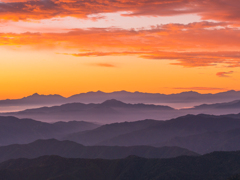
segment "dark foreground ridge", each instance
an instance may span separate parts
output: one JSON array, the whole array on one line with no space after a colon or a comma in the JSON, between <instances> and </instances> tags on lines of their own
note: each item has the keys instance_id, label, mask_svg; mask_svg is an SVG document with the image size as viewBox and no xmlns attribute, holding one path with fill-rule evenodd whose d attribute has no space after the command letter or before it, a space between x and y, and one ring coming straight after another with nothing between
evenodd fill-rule
<instances>
[{"instance_id":1,"label":"dark foreground ridge","mask_svg":"<svg viewBox=\"0 0 240 180\"><path fill-rule=\"evenodd\" d=\"M0 179L3 180L56 180L76 180L74 179L88 180L160 180L226 180L231 177L240 173L240 151L236 152L216 152L196 157L185 156L169 159L147 159L134 156L130 156L124 159L111 160L95 159L68 159L57 156L43 156L36 159L20 159L7 161L0 164Z\"/></svg>"}]
</instances>

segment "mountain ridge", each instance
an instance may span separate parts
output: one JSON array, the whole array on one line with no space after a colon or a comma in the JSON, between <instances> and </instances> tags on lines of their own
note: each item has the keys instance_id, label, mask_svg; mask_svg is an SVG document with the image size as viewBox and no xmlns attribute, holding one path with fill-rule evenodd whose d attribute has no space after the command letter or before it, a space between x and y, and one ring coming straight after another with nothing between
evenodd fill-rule
<instances>
[{"instance_id":1,"label":"mountain ridge","mask_svg":"<svg viewBox=\"0 0 240 180\"><path fill-rule=\"evenodd\" d=\"M68 97L64 97L57 94L43 95L36 93L22 98L14 99L6 99L0 100L0 107L28 106L49 106L58 105L66 103L80 102L85 103L99 103L109 99L118 99L119 101L123 101L127 103L186 103L195 102L199 104L204 103L215 103L227 101L232 101L237 99L237 97L240 97L240 91L229 90L231 91L220 92L213 94L209 93L205 94L201 94L197 92L193 91L188 91L179 93L171 94L151 93L137 92L139 91L134 92L122 91L116 91L108 93L100 91L83 93L73 95Z\"/></svg>"},{"instance_id":2,"label":"mountain ridge","mask_svg":"<svg viewBox=\"0 0 240 180\"><path fill-rule=\"evenodd\" d=\"M122 159L113 160L93 159L77 159L65 158L57 156L43 156L33 159L25 159L23 158L14 160L10 160L0 163L0 178L6 180L51 180L73 180L77 179L86 180L118 180L122 179L127 180L154 180L158 179L165 180L170 180L174 179L183 180L225 180L230 177L240 173L240 151L235 152L217 152L195 157L187 156L183 156L167 159L149 159L132 156Z\"/></svg>"},{"instance_id":3,"label":"mountain ridge","mask_svg":"<svg viewBox=\"0 0 240 180\"><path fill-rule=\"evenodd\" d=\"M5 145L19 143L28 143L40 138L44 139L61 137L70 133L76 132L83 131L96 128L100 126L96 124L82 121L74 121L64 122L48 123L42 122L31 119L21 119L11 116L0 116L0 145Z\"/></svg>"},{"instance_id":4,"label":"mountain ridge","mask_svg":"<svg viewBox=\"0 0 240 180\"><path fill-rule=\"evenodd\" d=\"M174 111L174 109L168 106L161 105L147 104L139 103L135 104L125 103L115 99L111 99L100 103L91 103L87 104L81 103L69 103L57 106L28 109L22 111L5 113L1 113L0 115L5 116L10 116L8 115L15 116L21 118L30 118L42 121L49 122L54 122L62 120L62 121L73 120L82 120L92 122L106 123L110 123L128 121L133 121L141 119L158 119L158 117L162 117L166 120L169 116L167 112ZM178 113L177 110L176 112L172 112L172 114Z\"/></svg>"},{"instance_id":5,"label":"mountain ridge","mask_svg":"<svg viewBox=\"0 0 240 180\"><path fill-rule=\"evenodd\" d=\"M76 133L66 136L62 139L70 140L86 145L102 145L113 146L118 145L118 146L141 145L153 145L158 143L160 144L168 141L176 137L182 137L204 133L211 132L222 132L235 129L240 127L240 119L224 116L218 116L202 114L197 115L188 115L180 117L166 121L158 121L150 123L146 126L142 128L138 129L136 128L129 131L122 131L119 125L123 126L125 130L124 123L116 124L104 125L98 128L84 132ZM130 126L129 124L125 126ZM120 133L117 132L120 130ZM205 144L201 144L202 146Z\"/></svg>"},{"instance_id":6,"label":"mountain ridge","mask_svg":"<svg viewBox=\"0 0 240 180\"><path fill-rule=\"evenodd\" d=\"M118 146L84 146L75 142L71 141L61 141L54 139L47 139L45 140L37 140L28 144L16 144L5 146L0 146L0 162L2 162L10 159L25 158L35 158L46 155L56 155L67 158L77 158L94 159L98 158L105 159L117 159L124 158L130 155L135 155L140 157L151 158L170 158L185 155L191 156L195 156L200 155L196 153L183 148L175 147L163 147L139 146L122 147Z\"/></svg>"}]
</instances>

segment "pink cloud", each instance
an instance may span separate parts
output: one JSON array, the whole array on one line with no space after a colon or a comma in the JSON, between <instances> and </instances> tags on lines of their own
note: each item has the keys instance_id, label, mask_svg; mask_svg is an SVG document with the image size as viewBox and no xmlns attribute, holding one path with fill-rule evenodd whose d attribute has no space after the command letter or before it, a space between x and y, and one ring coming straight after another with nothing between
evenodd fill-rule
<instances>
[{"instance_id":1,"label":"pink cloud","mask_svg":"<svg viewBox=\"0 0 240 180\"><path fill-rule=\"evenodd\" d=\"M66 51L70 49L81 50L81 53L66 53L66 54L78 57L85 56L87 57L92 56L124 56L128 55L137 56L141 58L155 60L169 60L171 64L184 66L187 67L210 66L214 66L218 64L222 64L228 67L240 67L240 35L239 37L240 31L238 28L229 28L227 23L199 22L201 23L191 23L186 25L182 24L176 24L160 25L156 26L151 29L131 30L116 28L100 28L78 29L73 29L68 32L56 33L23 33L19 34L13 33L0 33L0 45L21 47L22 46L26 46L38 49L43 48L50 49L66 49ZM224 27L220 29L216 28L220 25Z\"/></svg>"},{"instance_id":2,"label":"pink cloud","mask_svg":"<svg viewBox=\"0 0 240 180\"><path fill-rule=\"evenodd\" d=\"M235 71L231 71L227 72L218 72L216 75L219 77L231 77L229 75L233 73Z\"/></svg>"},{"instance_id":3,"label":"pink cloud","mask_svg":"<svg viewBox=\"0 0 240 180\"><path fill-rule=\"evenodd\" d=\"M93 65L91 66L105 67L109 68L113 68L118 67L116 65L108 63L95 63L90 65Z\"/></svg>"},{"instance_id":4,"label":"pink cloud","mask_svg":"<svg viewBox=\"0 0 240 180\"><path fill-rule=\"evenodd\" d=\"M221 88L207 87L176 87L178 88L174 88L172 89L186 90L204 90L208 91L215 90L224 90L222 91L229 90L225 88Z\"/></svg>"}]
</instances>

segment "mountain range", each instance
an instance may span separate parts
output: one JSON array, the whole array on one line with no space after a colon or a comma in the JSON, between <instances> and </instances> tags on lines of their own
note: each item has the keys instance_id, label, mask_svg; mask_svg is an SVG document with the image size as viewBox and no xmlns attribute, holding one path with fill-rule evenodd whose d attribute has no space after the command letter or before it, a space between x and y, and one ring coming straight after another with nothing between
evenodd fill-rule
<instances>
[{"instance_id":1,"label":"mountain range","mask_svg":"<svg viewBox=\"0 0 240 180\"><path fill-rule=\"evenodd\" d=\"M79 102L84 103L100 103L107 100L112 99L116 99L128 103L143 103L164 104L169 103L178 107L182 106L183 107L187 107L192 106L192 104L198 105L204 103L219 103L237 100L240 98L240 91L231 90L231 91L222 92L214 94L202 94L192 91L175 94L169 94L151 93L135 92L119 91L108 93L103 92L99 91L95 92L90 92L77 94L66 98L60 95L54 94L56 95L40 95L36 93L32 95L19 99L12 99L0 100L1 111L18 111L23 110L28 108L46 106L60 105L62 104ZM175 105L177 104L185 104L183 105Z\"/></svg>"},{"instance_id":2,"label":"mountain range","mask_svg":"<svg viewBox=\"0 0 240 180\"><path fill-rule=\"evenodd\" d=\"M109 93L99 91L79 94L66 98L59 95L43 95L35 94L21 99L9 100L0 100L0 157L0 180L25 179L44 180L48 179L67 180L72 179L95 180L152 180L156 179L167 180L209 180L238 180L240 176L240 110L240 91L230 91L214 94L200 94L192 91L169 95L122 91ZM172 108L181 104L183 108ZM2 112L15 110L15 112ZM173 107L168 104L175 104Z\"/></svg>"},{"instance_id":3,"label":"mountain range","mask_svg":"<svg viewBox=\"0 0 240 180\"><path fill-rule=\"evenodd\" d=\"M111 99L100 103L92 103L88 104L80 103L70 103L57 106L36 108L15 112L1 113L2 116L14 116L20 118L29 118L34 119L45 122L69 121L72 120L82 121L95 122L103 124L109 123L129 121L134 121L144 119L148 119L167 120L181 116L189 114L210 114L217 115L232 114L236 114L240 112L239 108L240 106L240 100L222 103L208 104L203 104L192 108L176 109L168 106L149 104L137 103L139 104L132 104L119 101L115 99Z\"/></svg>"},{"instance_id":4,"label":"mountain range","mask_svg":"<svg viewBox=\"0 0 240 180\"><path fill-rule=\"evenodd\" d=\"M236 114L240 113L240 100L237 100L229 102L210 104L204 104L191 108L175 109L169 106L158 105L150 104L145 104L141 103L133 104L122 102L115 99L111 99L105 101L101 103L92 103L88 104L80 103L69 103L57 106L35 108L23 110L24 111L0 113L0 115L5 116L14 116L20 118L29 118L45 122L70 121L76 120L81 121L95 122L103 124L109 123L129 121L135 121L145 119L170 120L170 119L189 114L210 114L217 115Z\"/></svg>"},{"instance_id":5,"label":"mountain range","mask_svg":"<svg viewBox=\"0 0 240 180\"><path fill-rule=\"evenodd\" d=\"M130 133L146 129L146 128L156 126L160 124L164 123L164 121L148 120L143 120L141 121L129 122L115 123L103 125L98 128L91 130L82 132L78 132L74 133L68 135L61 139L68 140L70 140L81 144L88 145L97 145L101 142L121 135Z\"/></svg>"},{"instance_id":6,"label":"mountain range","mask_svg":"<svg viewBox=\"0 0 240 180\"><path fill-rule=\"evenodd\" d=\"M38 140L34 142L27 144L17 144L5 146L0 147L0 162L2 162L10 159L25 158L35 158L46 155L57 155L62 157L71 158L81 158L94 159L98 158L105 159L118 159L127 157L130 155L135 155L140 157L151 158L168 158L180 156L184 155L193 156L197 156L198 154L189 150L177 147L160 147L160 148L148 146L132 146L128 147L112 146L84 146L80 144L70 141L59 141L55 139L49 139L47 140Z\"/></svg>"},{"instance_id":7,"label":"mountain range","mask_svg":"<svg viewBox=\"0 0 240 180\"><path fill-rule=\"evenodd\" d=\"M165 121L149 120L143 120L139 121L114 123L102 125L93 123L72 121L68 122L46 123L29 119L20 119L13 117L0 117L0 145L20 144L24 144L32 142L38 139L49 139L54 138L60 140L67 140L79 143L85 146L153 146L157 147L170 146L176 146L187 149L202 154L215 151L229 151L240 150L239 142L240 138L240 119L225 115L221 116L217 116L200 114L198 115L188 115Z\"/></svg>"},{"instance_id":8,"label":"mountain range","mask_svg":"<svg viewBox=\"0 0 240 180\"><path fill-rule=\"evenodd\" d=\"M131 127L131 123L136 126L139 122L135 122L115 123L107 125L104 125L95 129L77 133L70 134L64 137L63 139L77 142L81 144L88 145L124 146L142 145L159 146L178 146L184 148L203 154L209 152L220 150L240 150L239 142L240 138L239 133L240 123L240 119L224 116L217 116L201 114L199 115L188 115L166 121L146 121L145 127L128 129L127 127ZM142 124L145 121L141 121Z\"/></svg>"},{"instance_id":9,"label":"mountain range","mask_svg":"<svg viewBox=\"0 0 240 180\"><path fill-rule=\"evenodd\" d=\"M74 179L88 180L154 180L158 179L165 180L226 180L231 177L231 179L237 176L240 172L240 151L235 152L216 152L200 156L192 157L194 156L184 156L167 159L147 159L134 156L130 156L124 159L111 160L95 159L72 159L55 156L44 156L34 159L22 159L10 160L0 163L0 179L5 180L76 180Z\"/></svg>"},{"instance_id":10,"label":"mountain range","mask_svg":"<svg viewBox=\"0 0 240 180\"><path fill-rule=\"evenodd\" d=\"M48 122L65 121L73 120L93 122L104 123L108 123L129 121L133 121L145 119L167 119L170 117L179 115L178 111L176 111L172 108L168 106L157 105L149 104L132 104L124 103L115 99L111 99L98 104L90 103L91 104L76 103L72 103L60 105L61 106L44 107L32 109L28 109L23 111L7 113L3 113L0 115L15 116L21 118L30 118L42 121Z\"/></svg>"},{"instance_id":11,"label":"mountain range","mask_svg":"<svg viewBox=\"0 0 240 180\"><path fill-rule=\"evenodd\" d=\"M184 109L189 113L193 113L195 114L200 112L201 113L210 114L221 115L225 114L229 114L234 113L232 114L240 113L240 100L234 100L234 101L219 103L207 104L203 104L196 106L192 108Z\"/></svg>"},{"instance_id":12,"label":"mountain range","mask_svg":"<svg viewBox=\"0 0 240 180\"><path fill-rule=\"evenodd\" d=\"M161 147L164 146L177 146L187 148L193 151L203 154L215 151L233 151L240 150L240 142L239 144L240 138L240 128L230 130L226 131L212 131L200 134L193 135L182 137L177 137L173 138L170 140L163 143L162 143L155 145Z\"/></svg>"},{"instance_id":13,"label":"mountain range","mask_svg":"<svg viewBox=\"0 0 240 180\"><path fill-rule=\"evenodd\" d=\"M27 143L34 141L38 139L60 138L67 135L67 134L82 131L93 129L97 127L99 127L99 125L92 123L80 121L80 122L76 121L62 122L50 123L46 123L37 121L30 119L17 119L19 118L8 116L10 117L4 117L0 116L0 145L6 145L20 143L20 144Z\"/></svg>"}]
</instances>

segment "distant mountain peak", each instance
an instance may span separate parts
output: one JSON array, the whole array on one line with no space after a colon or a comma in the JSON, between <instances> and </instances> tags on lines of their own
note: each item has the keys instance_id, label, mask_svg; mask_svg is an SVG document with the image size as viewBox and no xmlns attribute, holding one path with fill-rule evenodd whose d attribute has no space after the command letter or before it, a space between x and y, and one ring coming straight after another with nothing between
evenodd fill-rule
<instances>
[{"instance_id":1,"label":"distant mountain peak","mask_svg":"<svg viewBox=\"0 0 240 180\"><path fill-rule=\"evenodd\" d=\"M186 91L184 92L179 93L182 94L201 94L195 91Z\"/></svg>"},{"instance_id":2,"label":"distant mountain peak","mask_svg":"<svg viewBox=\"0 0 240 180\"><path fill-rule=\"evenodd\" d=\"M238 92L234 90L227 90L229 91L225 91L228 92Z\"/></svg>"},{"instance_id":3,"label":"distant mountain peak","mask_svg":"<svg viewBox=\"0 0 240 180\"><path fill-rule=\"evenodd\" d=\"M239 91L231 90L230 90L225 92L226 93L232 93L234 94Z\"/></svg>"},{"instance_id":4,"label":"distant mountain peak","mask_svg":"<svg viewBox=\"0 0 240 180\"><path fill-rule=\"evenodd\" d=\"M29 95L32 96L41 96L37 93L33 93L35 94Z\"/></svg>"},{"instance_id":5,"label":"distant mountain peak","mask_svg":"<svg viewBox=\"0 0 240 180\"><path fill-rule=\"evenodd\" d=\"M63 97L61 95L57 94L49 94L47 95L35 93L31 95L26 97L27 98L34 97L38 98L39 97Z\"/></svg>"},{"instance_id":6,"label":"distant mountain peak","mask_svg":"<svg viewBox=\"0 0 240 180\"><path fill-rule=\"evenodd\" d=\"M101 105L114 106L124 105L126 104L118 100L114 99L109 99L111 100L107 100L102 103L101 104Z\"/></svg>"},{"instance_id":7,"label":"distant mountain peak","mask_svg":"<svg viewBox=\"0 0 240 180\"><path fill-rule=\"evenodd\" d=\"M97 91L95 92L97 93L104 93L104 92L99 90Z\"/></svg>"},{"instance_id":8,"label":"distant mountain peak","mask_svg":"<svg viewBox=\"0 0 240 180\"><path fill-rule=\"evenodd\" d=\"M104 92L99 90L97 91L91 91L84 93L79 93L82 94L101 94L106 92ZM76 94L75 93L75 95L76 95ZM74 95L73 94L73 96L74 96Z\"/></svg>"},{"instance_id":9,"label":"distant mountain peak","mask_svg":"<svg viewBox=\"0 0 240 180\"><path fill-rule=\"evenodd\" d=\"M131 92L125 90L122 90L118 91L114 91L108 94L129 94L130 93L131 95Z\"/></svg>"}]
</instances>

